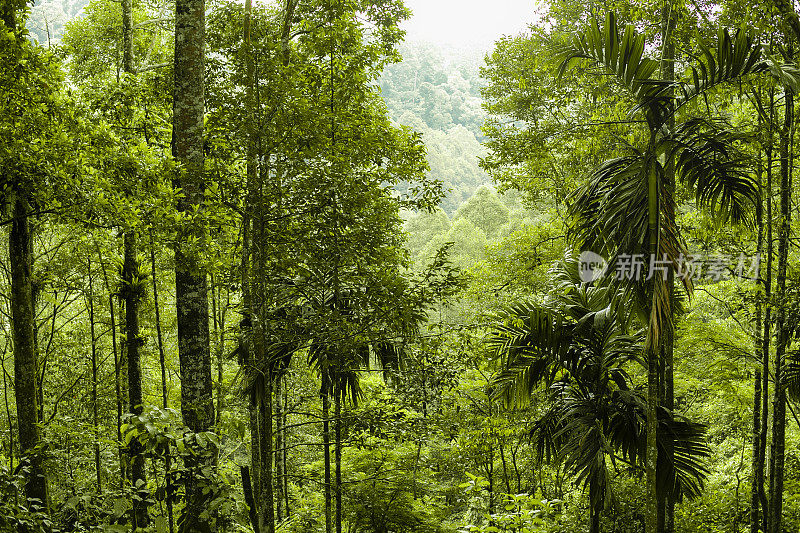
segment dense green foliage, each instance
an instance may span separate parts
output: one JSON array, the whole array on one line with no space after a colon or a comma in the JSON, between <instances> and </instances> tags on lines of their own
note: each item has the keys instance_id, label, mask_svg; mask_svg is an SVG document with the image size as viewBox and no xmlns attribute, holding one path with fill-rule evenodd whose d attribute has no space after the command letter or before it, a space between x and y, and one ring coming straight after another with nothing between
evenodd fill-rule
<instances>
[{"instance_id":1,"label":"dense green foliage","mask_svg":"<svg viewBox=\"0 0 800 533\"><path fill-rule=\"evenodd\" d=\"M356 533L782 532L800 528L800 378L797 229L793 180L800 24L788 2L549 2L524 34L500 38L491 50L454 49L403 41L402 22L411 15L400 0L284 0L267 4L216 0L204 3L205 33L175 33L175 5L157 0L45 0L32 7L16 0L0 5L0 162L3 238L0 247L0 326L3 396L0 405L0 532L130 531ZM185 37L205 42L200 101L177 93ZM176 123L189 110L202 124Z\"/></svg>"}]
</instances>

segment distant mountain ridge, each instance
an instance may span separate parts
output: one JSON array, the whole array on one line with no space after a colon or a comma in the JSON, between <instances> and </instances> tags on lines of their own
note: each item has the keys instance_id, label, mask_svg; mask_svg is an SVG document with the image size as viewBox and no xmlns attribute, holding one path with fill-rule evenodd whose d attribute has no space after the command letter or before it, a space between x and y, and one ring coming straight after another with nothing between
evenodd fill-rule
<instances>
[{"instance_id":1,"label":"distant mountain ridge","mask_svg":"<svg viewBox=\"0 0 800 533\"><path fill-rule=\"evenodd\" d=\"M399 47L404 60L386 68L380 82L382 93L392 119L401 124L407 125L422 133L428 150L428 157L432 175L442 180L450 192L441 207L451 216L481 185L490 183L490 178L478 167L478 157L484 154L481 128L485 115L481 105L480 89L486 84L479 74L487 49L479 46L473 48L440 45L411 40Z\"/></svg>"}]
</instances>

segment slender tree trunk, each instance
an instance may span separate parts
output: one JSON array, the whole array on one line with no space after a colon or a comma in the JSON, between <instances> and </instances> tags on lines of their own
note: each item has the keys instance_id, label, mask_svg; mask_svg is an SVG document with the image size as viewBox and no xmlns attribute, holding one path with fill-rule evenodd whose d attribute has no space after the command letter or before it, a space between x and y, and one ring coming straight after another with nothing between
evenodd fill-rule
<instances>
[{"instance_id":1,"label":"slender tree trunk","mask_svg":"<svg viewBox=\"0 0 800 533\"><path fill-rule=\"evenodd\" d=\"M168 406L168 398L166 372L166 359L162 336L157 279L157 269L155 251L155 245L153 233L151 228L150 235L150 249L151 269L152 287L155 312L155 322L159 355L159 359L161 379L161 392L162 406L165 410ZM171 468L172 459L169 445L167 445L164 454L165 467L166 503L169 529L170 533L174 532L174 522L173 499L174 495Z\"/></svg>"},{"instance_id":2,"label":"slender tree trunk","mask_svg":"<svg viewBox=\"0 0 800 533\"><path fill-rule=\"evenodd\" d=\"M221 418L223 391L223 352L224 348L223 343L223 334L224 326L222 322L221 302L220 301L221 296L215 280L214 274L212 272L211 277L212 322L213 328L212 335L214 339L217 365L216 402L216 419L215 424L218 428Z\"/></svg>"},{"instance_id":3,"label":"slender tree trunk","mask_svg":"<svg viewBox=\"0 0 800 533\"><path fill-rule=\"evenodd\" d=\"M130 412L137 416L141 415L143 411L142 380L141 376L140 349L142 342L139 325L139 303L143 288L141 284L137 256L137 245L135 232L129 230L124 235L123 293L125 302L126 348L128 367L128 392ZM148 495L145 471L145 463L142 444L136 439L132 439L127 447L131 463L131 482L134 488L133 511L133 529L146 527L149 521L147 502Z\"/></svg>"},{"instance_id":4,"label":"slender tree trunk","mask_svg":"<svg viewBox=\"0 0 800 533\"><path fill-rule=\"evenodd\" d=\"M242 466L241 469L242 482L245 501L249 508L249 518L253 528L254 533L260 533L258 517L255 509L257 509L253 492L253 486L250 474L250 469L246 466Z\"/></svg>"},{"instance_id":5,"label":"slender tree trunk","mask_svg":"<svg viewBox=\"0 0 800 533\"><path fill-rule=\"evenodd\" d=\"M117 414L116 421L116 428L118 447L118 453L120 465L120 485L123 486L127 477L127 462L124 447L122 443L121 424L123 409L122 379L123 367L122 354L117 350L116 327L117 329L114 301L115 295L109 292L109 307L112 336L112 349L114 357L115 369L115 383L116 405Z\"/></svg>"},{"instance_id":6,"label":"slender tree trunk","mask_svg":"<svg viewBox=\"0 0 800 533\"><path fill-rule=\"evenodd\" d=\"M102 493L102 477L100 453L100 436L98 410L98 369L97 346L97 340L94 307L94 301L92 267L91 258L88 262L88 295L87 295L90 325L91 347L92 385L91 393L92 403L92 419L94 434L94 439L93 446L96 475L97 493Z\"/></svg>"},{"instance_id":7,"label":"slender tree trunk","mask_svg":"<svg viewBox=\"0 0 800 533\"><path fill-rule=\"evenodd\" d=\"M0 366L2 367L4 391L4 400L6 415L8 422L9 438L8 442L9 458L9 471L14 471L14 430L8 397L9 393L9 386L10 376L5 367L5 358L8 346L8 340L6 337L6 342L4 348L3 356L0 360Z\"/></svg>"},{"instance_id":8,"label":"slender tree trunk","mask_svg":"<svg viewBox=\"0 0 800 533\"><path fill-rule=\"evenodd\" d=\"M517 462L516 453L516 449L514 446L510 446L512 466L515 474L516 484L516 493L521 493L521 474ZM535 494L535 476L534 479L534 485L533 490L530 491Z\"/></svg>"},{"instance_id":9,"label":"slender tree trunk","mask_svg":"<svg viewBox=\"0 0 800 533\"><path fill-rule=\"evenodd\" d=\"M772 283L774 250L773 237L772 178L772 133L774 102L774 91L770 90L769 127L769 140L766 151L767 160L766 177L767 181L766 194L766 243L767 247L766 258L766 271L761 275L764 280L764 300L765 304L762 343L762 393L761 418L762 422L759 443L759 454L761 465L761 483L758 488L762 511L761 522L761 528L764 533L769 532L769 506L764 479L764 474L766 470L766 455L768 435L769 405L769 390L771 330L772 294Z\"/></svg>"},{"instance_id":10,"label":"slender tree trunk","mask_svg":"<svg viewBox=\"0 0 800 533\"><path fill-rule=\"evenodd\" d=\"M230 294L226 292L226 301L225 306L222 306L221 299L221 288L218 288L217 293L220 299L219 320L218 354L217 355L217 375L220 388L217 405L220 413L226 407L225 403L223 382L224 374L225 333L226 324L227 308L230 302Z\"/></svg>"},{"instance_id":11,"label":"slender tree trunk","mask_svg":"<svg viewBox=\"0 0 800 533\"><path fill-rule=\"evenodd\" d=\"M282 437L283 446L281 454L282 455L283 473L283 490L285 505L285 515L288 519L291 515L290 505L289 502L288 463L287 459L288 457L287 444L288 440L287 435L287 416L286 414L288 402L288 396L286 378L286 374L284 374L283 393L283 403L284 407L283 412L283 439Z\"/></svg>"},{"instance_id":12,"label":"slender tree trunk","mask_svg":"<svg viewBox=\"0 0 800 533\"><path fill-rule=\"evenodd\" d=\"M132 0L121 0L122 22L123 53L122 62L122 70L127 73L133 73L133 28L132 5Z\"/></svg>"},{"instance_id":13,"label":"slender tree trunk","mask_svg":"<svg viewBox=\"0 0 800 533\"><path fill-rule=\"evenodd\" d=\"M268 348L267 315L267 251L266 200L263 195L264 187L264 179L268 172L263 170L258 172L258 196L254 197L253 238L252 247L254 270L251 274L251 298L254 308L254 359L258 365L257 372L261 383L259 399L260 411L259 419L260 449L260 506L261 530L267 533L275 533L275 515L273 461L274 452L273 439L273 388L274 374L273 369L275 362L270 359L271 354Z\"/></svg>"},{"instance_id":14,"label":"slender tree trunk","mask_svg":"<svg viewBox=\"0 0 800 533\"><path fill-rule=\"evenodd\" d=\"M650 313L649 334L647 352L647 369L648 375L647 394L646 441L645 462L646 484L645 533L657 533L658 527L657 461L658 457L657 439L659 391L658 366L659 354L663 340L658 330L659 326L653 316L656 312L657 276L652 276L652 296ZM660 213L657 176L654 171L650 170L648 176L648 221L650 254L655 257L658 252L657 246L659 234L659 221ZM656 132L652 132L647 151L651 152L654 145Z\"/></svg>"},{"instance_id":15,"label":"slender tree trunk","mask_svg":"<svg viewBox=\"0 0 800 533\"><path fill-rule=\"evenodd\" d=\"M45 379L47 375L47 366L49 350L46 349L44 357L41 357L39 346L39 322L35 320L33 328L35 360L37 361L38 378L37 379L37 396L38 418L40 421L44 419L44 395ZM55 326L55 320L57 316L57 304L55 303L57 299L57 291L53 292L53 311L50 317L51 323L50 334L48 340L48 345L52 342ZM39 306L39 292L38 288L35 284L33 287L33 305L35 311Z\"/></svg>"},{"instance_id":16,"label":"slender tree trunk","mask_svg":"<svg viewBox=\"0 0 800 533\"><path fill-rule=\"evenodd\" d=\"M755 372L754 383L754 397L753 431L752 438L753 455L752 464L753 476L751 489L750 514L750 523L751 533L758 533L760 529L760 522L759 518L760 514L759 483L762 482L763 468L760 462L759 454L760 444L760 431L761 421L760 412L762 388L761 369L757 368ZM760 326L760 304L757 310L757 326Z\"/></svg>"},{"instance_id":17,"label":"slender tree trunk","mask_svg":"<svg viewBox=\"0 0 800 533\"><path fill-rule=\"evenodd\" d=\"M134 229L128 228L124 234L123 294L125 303L125 319L128 390L129 411L138 417L143 413L143 406L140 355L139 349L142 343L139 333L139 303L142 291L139 274L137 237ZM143 446L137 439L132 439L128 445L128 452L130 459L130 478L134 491L132 506L132 520L133 530L146 527L150 523L147 503L148 497ZM122 18L123 56L122 66L124 73L133 74L133 43L132 0L121 0Z\"/></svg>"},{"instance_id":18,"label":"slender tree trunk","mask_svg":"<svg viewBox=\"0 0 800 533\"><path fill-rule=\"evenodd\" d=\"M510 479L508 471L506 458L505 455L504 446L502 442L499 442L499 448L502 466L503 466L503 472L504 482L506 487L506 491L509 495L511 492Z\"/></svg>"},{"instance_id":19,"label":"slender tree trunk","mask_svg":"<svg viewBox=\"0 0 800 533\"><path fill-rule=\"evenodd\" d=\"M276 492L276 515L278 522L284 519L284 467L282 459L285 444L283 438L283 434L282 377L280 374L276 377L275 384L275 419L276 423L275 436Z\"/></svg>"},{"instance_id":20,"label":"slender tree trunk","mask_svg":"<svg viewBox=\"0 0 800 533\"><path fill-rule=\"evenodd\" d=\"M253 353L251 340L253 335L252 320L252 298L250 268L251 246L251 226L249 214L251 202L248 201L242 223L243 228L241 273L242 285L242 319L240 325L239 348L241 361L247 381L251 388L248 401L249 424L251 436L250 444L251 458L250 478L253 492L258 495L261 485L260 471L261 457L260 443L258 391L256 385L259 381L258 373L253 360ZM258 518L260 514L258 507L258 502L254 496L251 516L256 518L253 524L254 529L258 528Z\"/></svg>"},{"instance_id":21,"label":"slender tree trunk","mask_svg":"<svg viewBox=\"0 0 800 533\"><path fill-rule=\"evenodd\" d=\"M276 405L277 409L276 446L278 455L276 459L276 472L278 487L278 500L277 511L279 521L284 516L288 518L290 513L289 509L288 476L286 471L287 457L285 425L285 399L286 389L282 385L285 374L279 374L276 378ZM288 66L291 58L290 40L291 36L291 31L297 0L286 0L286 4L281 32L281 42L282 62L284 66ZM249 76L253 76L253 88L255 88L255 82L252 70L252 62L251 60ZM276 185L280 196L281 183L277 181ZM280 200L278 206L280 210Z\"/></svg>"},{"instance_id":22,"label":"slender tree trunk","mask_svg":"<svg viewBox=\"0 0 800 533\"><path fill-rule=\"evenodd\" d=\"M114 360L114 372L116 415L116 437L118 445L117 449L120 469L120 488L123 488L126 480L126 465L127 463L125 449L122 443L121 426L121 422L123 410L122 377L122 354L118 351L117 336L117 331L116 310L114 304L115 293L112 291L107 272L107 270L99 244L95 241L98 257L103 275L104 285L108 294L110 325L112 337L111 347Z\"/></svg>"},{"instance_id":23,"label":"slender tree trunk","mask_svg":"<svg viewBox=\"0 0 800 533\"><path fill-rule=\"evenodd\" d=\"M159 293L157 283L157 269L155 251L155 244L153 234L151 229L150 236L150 245L151 275L153 296L155 315L155 323L159 356L159 361L161 380L161 385L162 407L166 409L168 406L168 397L166 371L166 361L161 324L159 301Z\"/></svg>"},{"instance_id":24,"label":"slender tree trunk","mask_svg":"<svg viewBox=\"0 0 800 533\"><path fill-rule=\"evenodd\" d=\"M659 400L661 405L671 413L674 408L674 322L673 317L665 325L663 334L662 357L663 381L662 385L663 395ZM662 79L669 81L675 81L675 48L673 35L676 19L673 3L669 0L665 3L662 13L662 28L663 46L661 67ZM663 506L661 510L662 518L659 524L659 530L668 533L674 533L674 491L669 486L666 494L662 495L661 501ZM670 158L666 163L664 169L667 190L674 196L676 188L674 159ZM673 444L669 438L665 444L665 459L662 463L664 467L669 469L668 478L673 478L674 450ZM670 263L667 273L667 290L669 294L670 313L674 313L671 303L674 299L675 288L674 271ZM671 202L664 205L666 219L674 223L675 219L675 213ZM673 115L667 122L667 126L671 132L675 126L675 120ZM673 91L669 90L667 96L672 97Z\"/></svg>"},{"instance_id":25,"label":"slender tree trunk","mask_svg":"<svg viewBox=\"0 0 800 533\"><path fill-rule=\"evenodd\" d=\"M323 442L324 460L324 481L325 511L326 533L332 533L332 506L331 487L332 489L331 476L330 441L330 432L329 417L330 413L329 398L329 388L324 373L321 381L323 380L322 391Z\"/></svg>"},{"instance_id":26,"label":"slender tree trunk","mask_svg":"<svg viewBox=\"0 0 800 533\"><path fill-rule=\"evenodd\" d=\"M494 484L494 445L490 441L489 448L489 458L487 468L488 492L488 508L490 514L494 513L494 495L495 491ZM493 439L493 434L489 439Z\"/></svg>"},{"instance_id":27,"label":"slender tree trunk","mask_svg":"<svg viewBox=\"0 0 800 533\"><path fill-rule=\"evenodd\" d=\"M263 392L260 403L261 410L259 420L261 439L261 489L260 502L262 506L260 518L261 522L261 530L267 533L275 533L275 513L273 487L273 437L272 418L273 414L272 403L272 381L268 376L263 379Z\"/></svg>"},{"instance_id":28,"label":"slender tree trunk","mask_svg":"<svg viewBox=\"0 0 800 533\"><path fill-rule=\"evenodd\" d=\"M29 222L30 207L27 199L19 192L13 200L13 218L9 239L9 250L11 270L11 297L12 335L14 347L14 365L15 369L14 384L17 410L19 439L22 457L29 462L30 468L26 476L25 492L29 502L36 500L45 508L49 506L48 495L48 484L39 450L40 438L38 423L37 367L34 330L35 313L33 297L32 272L33 268L32 237Z\"/></svg>"},{"instance_id":29,"label":"slender tree trunk","mask_svg":"<svg viewBox=\"0 0 800 533\"><path fill-rule=\"evenodd\" d=\"M760 524L760 510L759 487L763 485L763 457L760 453L761 447L761 426L762 422L761 413L763 380L759 361L763 344L762 333L763 284L759 275L756 287L756 305L755 343L754 349L757 363L754 378L753 411L752 450L752 479L750 509L750 521L751 533L758 533ZM760 197L756 207L757 231L757 255L759 259L763 253L763 202L762 169L759 165L758 174ZM765 426L767 421L763 420Z\"/></svg>"},{"instance_id":30,"label":"slender tree trunk","mask_svg":"<svg viewBox=\"0 0 800 533\"><path fill-rule=\"evenodd\" d=\"M781 161L780 220L778 240L778 256L777 289L778 304L776 320L777 330L776 355L774 366L773 415L772 438L770 453L770 533L781 533L785 450L785 414L786 402L783 381L784 358L789 338L785 309L786 287L786 278L790 229L791 139L793 131L793 95L786 89L785 96L784 125L781 134Z\"/></svg>"},{"instance_id":31,"label":"slender tree trunk","mask_svg":"<svg viewBox=\"0 0 800 533\"><path fill-rule=\"evenodd\" d=\"M342 405L341 407L343 393L342 378L338 376L335 391L334 403L335 415L335 493L335 519L336 533L342 533L342 473L341 469L342 455L342 430L341 426L342 414Z\"/></svg>"}]
</instances>

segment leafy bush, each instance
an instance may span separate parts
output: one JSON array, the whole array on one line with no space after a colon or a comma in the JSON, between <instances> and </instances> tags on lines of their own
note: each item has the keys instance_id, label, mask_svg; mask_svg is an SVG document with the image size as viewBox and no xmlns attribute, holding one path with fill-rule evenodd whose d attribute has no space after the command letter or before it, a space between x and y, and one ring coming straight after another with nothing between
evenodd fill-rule
<instances>
[{"instance_id":1,"label":"leafy bush","mask_svg":"<svg viewBox=\"0 0 800 533\"><path fill-rule=\"evenodd\" d=\"M485 478L467 473L470 480L462 485L470 495L470 501L467 517L472 523L461 527L458 533L498 533L502 532L529 533L554 531L561 513L561 500L547 500L527 494L499 494L500 504L495 507L501 508L492 513L489 509L488 494L487 490L489 483Z\"/></svg>"}]
</instances>

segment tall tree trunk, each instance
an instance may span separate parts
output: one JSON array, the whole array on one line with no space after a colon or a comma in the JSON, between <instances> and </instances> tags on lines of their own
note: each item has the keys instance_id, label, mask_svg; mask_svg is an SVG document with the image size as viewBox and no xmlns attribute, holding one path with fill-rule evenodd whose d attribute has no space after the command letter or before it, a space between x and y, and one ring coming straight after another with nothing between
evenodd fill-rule
<instances>
[{"instance_id":1,"label":"tall tree trunk","mask_svg":"<svg viewBox=\"0 0 800 533\"><path fill-rule=\"evenodd\" d=\"M213 335L215 346L217 369L216 398L216 418L215 425L219 428L221 420L221 413L223 406L223 383L224 319L224 314L221 308L221 298L220 289L215 281L215 277L212 272L211 277L211 287Z\"/></svg>"},{"instance_id":2,"label":"tall tree trunk","mask_svg":"<svg viewBox=\"0 0 800 533\"><path fill-rule=\"evenodd\" d=\"M9 252L11 268L11 306L14 352L14 365L15 369L14 384L17 410L19 439L22 457L29 461L30 468L26 476L25 492L29 502L37 499L43 507L48 508L48 484L43 467L40 452L37 448L40 442L37 396L37 367L34 330L35 312L34 308L32 274L33 267L32 238L29 222L30 207L27 198L18 192L13 201L13 219L9 237Z\"/></svg>"},{"instance_id":3,"label":"tall tree trunk","mask_svg":"<svg viewBox=\"0 0 800 533\"><path fill-rule=\"evenodd\" d=\"M122 31L123 45L122 50L123 54L122 59L122 70L129 74L133 73L133 28L132 5L132 0L121 0L122 22Z\"/></svg>"},{"instance_id":4,"label":"tall tree trunk","mask_svg":"<svg viewBox=\"0 0 800 533\"><path fill-rule=\"evenodd\" d=\"M248 398L249 425L251 436L250 442L251 464L249 476L254 494L250 517L254 517L253 528L259 531L258 517L259 517L258 501L254 496L259 493L261 484L260 480L261 462L259 420L259 405L256 384L258 380L258 372L253 360L252 337L253 333L252 322L252 293L250 284L251 228L249 213L251 202L247 201L245 212L242 222L243 227L241 273L242 297L242 319L240 324L239 349L242 367L248 383L251 388Z\"/></svg>"},{"instance_id":5,"label":"tall tree trunk","mask_svg":"<svg viewBox=\"0 0 800 533\"><path fill-rule=\"evenodd\" d=\"M281 445L277 446L280 454L278 475L280 486L280 495L282 495L284 508L284 514L287 519L290 515L287 464L286 427L286 409L288 394L285 384L285 371L288 369L284 369L284 374L277 378L279 385L283 378L283 386L276 391L276 397L282 406L277 414L280 425L278 432ZM290 42L292 25L294 20L294 14L298 0L286 0L286 4L281 33L281 40L282 62L285 67L289 65L291 58ZM278 208L281 209L280 195L282 183L278 182L277 186L279 190L278 203Z\"/></svg>"},{"instance_id":6,"label":"tall tree trunk","mask_svg":"<svg viewBox=\"0 0 800 533\"><path fill-rule=\"evenodd\" d=\"M769 392L771 329L772 295L773 259L774 254L773 231L772 172L773 154L772 133L773 135L774 90L770 89L769 126L769 140L766 150L767 161L766 172L767 185L766 190L766 272L760 275L764 278L764 300L765 304L762 343L762 362L761 366L762 380L761 430L759 441L759 453L761 465L761 483L759 487L759 499L761 503L762 514L761 519L761 528L763 532L769 532L769 507L764 480L764 473L766 469L766 454L768 435L769 405Z\"/></svg>"},{"instance_id":7,"label":"tall tree trunk","mask_svg":"<svg viewBox=\"0 0 800 533\"><path fill-rule=\"evenodd\" d=\"M175 248L175 268L178 348L181 382L181 408L184 422L192 432L207 432L215 420L214 414L206 272L195 246L202 246L206 238L203 222L196 220L191 224L183 227ZM173 156L181 166L175 180L175 185L181 188L183 194L178 203L178 210L187 213L196 213L201 216L205 191L203 122L204 116L204 74L205 0L177 0L175 11L175 37L173 119ZM208 530L208 524L199 524L199 517L205 506L200 467L214 464L216 451L210 451L186 462L188 471L185 484L186 503L179 527L183 531Z\"/></svg>"},{"instance_id":8,"label":"tall tree trunk","mask_svg":"<svg viewBox=\"0 0 800 533\"><path fill-rule=\"evenodd\" d=\"M654 317L656 312L658 275L652 276L651 301L647 347L647 400L645 466L646 480L645 533L658 533L658 510L657 467L658 451L657 444L659 389L659 354L663 340L658 330L659 325ZM653 170L648 170L648 218L649 244L651 257L656 257L658 252L659 226L660 213L657 176ZM651 132L648 148L648 153L652 152L655 141L656 132Z\"/></svg>"},{"instance_id":9,"label":"tall tree trunk","mask_svg":"<svg viewBox=\"0 0 800 533\"><path fill-rule=\"evenodd\" d=\"M138 261L136 255L137 251L136 234L129 229L124 236L123 292L125 302L126 348L128 367L128 392L130 412L137 416L143 413L143 401L140 356L140 347L143 343L140 336L139 319L139 303L143 289L140 278ZM134 529L146 527L149 521L147 503L148 498L143 447L138 439L131 439L128 448L131 464L131 475L130 479L134 489L133 507L132 512Z\"/></svg>"},{"instance_id":10,"label":"tall tree trunk","mask_svg":"<svg viewBox=\"0 0 800 533\"><path fill-rule=\"evenodd\" d=\"M44 419L44 393L45 379L47 375L48 350L45 350L45 356L41 357L39 345L39 322L34 320L33 332L34 338L34 348L38 374L37 383L37 397L38 417L39 421ZM48 345L52 342L55 325L55 320L57 316L57 292L53 292L53 311L50 317L51 323L50 334L48 340ZM37 286L33 285L33 307L35 311L39 306L39 296L40 292Z\"/></svg>"},{"instance_id":11,"label":"tall tree trunk","mask_svg":"<svg viewBox=\"0 0 800 533\"><path fill-rule=\"evenodd\" d=\"M152 229L150 232L150 248L151 270L151 276L155 317L155 323L159 356L159 360L161 383L161 391L162 407L166 409L168 406L168 398L166 372L166 359L163 341L159 303L159 294L157 280L157 269L155 251L155 244Z\"/></svg>"},{"instance_id":12,"label":"tall tree trunk","mask_svg":"<svg viewBox=\"0 0 800 533\"><path fill-rule=\"evenodd\" d=\"M118 455L120 470L120 488L124 487L126 476L126 465L127 463L125 449L122 443L121 426L121 421L123 412L122 375L122 356L118 350L117 335L116 309L114 303L115 293L112 289L108 276L107 269L99 244L95 240L95 245L102 272L105 287L108 294L110 325L112 340L111 345L114 362L114 374L116 417L116 440L118 444Z\"/></svg>"},{"instance_id":13,"label":"tall tree trunk","mask_svg":"<svg viewBox=\"0 0 800 533\"><path fill-rule=\"evenodd\" d=\"M674 407L674 320L669 320L664 329L662 351L662 396L658 399L661 406L672 412ZM662 34L663 44L661 70L662 79L666 81L675 81L675 48L673 34L676 22L676 15L672 1L668 0L665 4L662 11ZM674 490L669 486L666 494L662 495L661 518L658 529L667 533L674 533ZM675 164L673 158L668 158L664 168L667 190L674 195L676 190L675 177ZM673 478L674 450L673 444L669 438L665 445L665 459L662 463L664 467L669 469L668 478ZM674 298L674 270L670 264L667 273L667 288L670 304ZM671 204L666 204L665 209L665 218L674 224L675 214ZM671 132L675 126L675 119L672 115L668 120L667 127ZM667 96L672 97L674 92L669 89ZM672 314L674 308L670 305Z\"/></svg>"},{"instance_id":14,"label":"tall tree trunk","mask_svg":"<svg viewBox=\"0 0 800 533\"><path fill-rule=\"evenodd\" d=\"M757 367L755 371L754 380L753 411L752 450L753 457L752 460L752 469L753 475L752 479L750 507L750 521L751 533L758 533L760 529L760 510L759 487L763 482L763 467L760 456L761 410L762 381L761 368ZM761 303L761 302L758 300L756 311L756 327L759 334L757 340L757 347L759 355L760 353Z\"/></svg>"},{"instance_id":15,"label":"tall tree trunk","mask_svg":"<svg viewBox=\"0 0 800 533\"><path fill-rule=\"evenodd\" d=\"M219 390L217 403L218 411L221 412L225 407L224 389L223 385L224 371L225 331L226 325L227 307L230 302L230 295L226 291L226 303L223 308L221 301L221 288L218 288L217 293L220 299L219 320L218 355L217 356L217 374L219 386ZM218 413L217 420L221 419Z\"/></svg>"},{"instance_id":16,"label":"tall tree trunk","mask_svg":"<svg viewBox=\"0 0 800 533\"><path fill-rule=\"evenodd\" d=\"M493 434L490 438L487 469L488 491L488 509L490 514L494 513L495 486L494 479L494 460L495 458L494 453Z\"/></svg>"},{"instance_id":17,"label":"tall tree trunk","mask_svg":"<svg viewBox=\"0 0 800 533\"><path fill-rule=\"evenodd\" d=\"M39 452L36 448L40 444L38 409L34 290L32 280L33 261L32 238L29 222L30 208L27 196L21 191L17 191L13 200L13 217L9 238L9 254L11 270L11 289L10 300L15 373L14 384L17 410L20 453L23 460L28 460L31 466L26 476L25 492L28 501L38 500L45 509L49 506L47 481ZM0 9L0 16L6 27L12 32L16 31L16 4L6 2Z\"/></svg>"},{"instance_id":18,"label":"tall tree trunk","mask_svg":"<svg viewBox=\"0 0 800 533\"><path fill-rule=\"evenodd\" d=\"M264 182L267 171L261 169L258 173L257 196L252 197L254 201L252 250L254 270L251 274L251 300L253 305L254 335L253 357L257 365L258 378L261 384L259 397L260 475L260 529L266 533L275 533L275 515L273 461L274 450L273 441L273 396L272 392L274 377L274 363L268 341L268 317L267 270L268 266L267 253L266 200L263 193L265 186ZM259 151L259 161L265 156Z\"/></svg>"},{"instance_id":19,"label":"tall tree trunk","mask_svg":"<svg viewBox=\"0 0 800 533\"><path fill-rule=\"evenodd\" d=\"M126 350L128 365L128 395L130 410L136 416L141 415L143 407L140 356L139 348L142 343L139 334L139 303L142 288L140 282L136 231L128 227L124 235L124 254L123 275L125 310ZM131 481L134 491L132 515L133 530L147 526L149 521L147 502L148 498L143 447L137 439L132 439L127 447L131 462ZM132 0L121 0L123 44L123 71L133 75L133 43Z\"/></svg>"},{"instance_id":20,"label":"tall tree trunk","mask_svg":"<svg viewBox=\"0 0 800 533\"><path fill-rule=\"evenodd\" d=\"M116 337L116 329L117 327L114 302L114 295L109 291L109 307L112 337L112 349L114 357L115 369L115 388L117 417L116 418L116 428L118 447L118 451L120 466L120 485L123 486L127 477L127 461L125 455L125 451L122 442L121 427L121 423L123 411L122 376L123 372L123 365L122 354L117 350L118 345Z\"/></svg>"},{"instance_id":21,"label":"tall tree trunk","mask_svg":"<svg viewBox=\"0 0 800 533\"><path fill-rule=\"evenodd\" d=\"M252 341L254 333L253 322L254 317L251 261L253 254L252 217L257 189L258 169L256 153L255 71L251 38L252 20L252 0L245 0L243 34L246 74L245 99L246 127L246 176L247 180L244 213L242 223L243 240L241 269L243 317L242 315L239 349L245 374L251 387L249 398L249 421L251 437L251 483L257 496L253 498L252 516L256 517L253 527L260 531L259 523L261 519L260 491L262 484L261 445L262 441L259 422L260 418L260 403L256 383L260 382Z\"/></svg>"},{"instance_id":22,"label":"tall tree trunk","mask_svg":"<svg viewBox=\"0 0 800 533\"><path fill-rule=\"evenodd\" d=\"M785 308L786 288L786 279L790 230L791 144L791 138L793 131L793 94L785 88L784 124L781 133L781 164L780 219L778 241L777 295L778 303L776 319L777 332L776 353L774 365L773 416L772 441L770 451L770 508L769 529L770 533L781 533L784 474L785 444L785 414L786 403L783 376L784 357L789 339Z\"/></svg>"}]
</instances>

